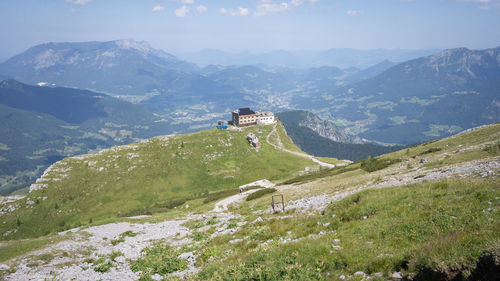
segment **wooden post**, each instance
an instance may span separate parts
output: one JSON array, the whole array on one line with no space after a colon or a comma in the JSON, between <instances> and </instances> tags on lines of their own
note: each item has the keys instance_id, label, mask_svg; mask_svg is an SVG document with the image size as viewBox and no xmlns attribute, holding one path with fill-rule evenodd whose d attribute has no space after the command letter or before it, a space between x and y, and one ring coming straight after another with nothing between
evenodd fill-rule
<instances>
[{"instance_id":1,"label":"wooden post","mask_svg":"<svg viewBox=\"0 0 500 281\"><path fill-rule=\"evenodd\" d=\"M284 198L283 194L278 195L273 195L272 198L272 206L273 212L276 212L275 206L280 203L281 203L282 207L282 212L286 211L285 210L284 202ZM277 197L281 197L281 202L273 200L275 196Z\"/></svg>"}]
</instances>

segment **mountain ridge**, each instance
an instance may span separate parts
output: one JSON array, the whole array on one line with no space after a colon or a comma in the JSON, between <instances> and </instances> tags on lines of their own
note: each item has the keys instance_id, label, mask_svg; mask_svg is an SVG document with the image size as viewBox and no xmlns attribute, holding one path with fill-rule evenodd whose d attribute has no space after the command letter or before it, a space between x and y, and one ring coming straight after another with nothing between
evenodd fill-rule
<instances>
[{"instance_id":1,"label":"mountain ridge","mask_svg":"<svg viewBox=\"0 0 500 281\"><path fill-rule=\"evenodd\" d=\"M0 73L4 74L22 82L29 83L48 82L63 86L102 90L116 93L141 94L149 92L175 79L183 73L191 73L199 70L195 65L182 61L163 51L154 49L145 42L138 42L131 40L118 40L103 42L96 41L88 42L78 42L48 43L35 46L20 54L15 56L0 64ZM165 83L157 79L162 75Z\"/></svg>"}]
</instances>

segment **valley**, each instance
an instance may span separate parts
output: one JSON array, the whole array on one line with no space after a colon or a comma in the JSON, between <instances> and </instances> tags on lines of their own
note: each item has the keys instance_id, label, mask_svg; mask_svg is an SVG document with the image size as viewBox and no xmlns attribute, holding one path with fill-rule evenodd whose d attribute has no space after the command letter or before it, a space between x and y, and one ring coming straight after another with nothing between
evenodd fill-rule
<instances>
[{"instance_id":1,"label":"valley","mask_svg":"<svg viewBox=\"0 0 500 281\"><path fill-rule=\"evenodd\" d=\"M267 0L165 0L143 1L96 0L0 1L0 216L0 281L218 281L500 281L500 16L500 0L393 1Z\"/></svg>"},{"instance_id":2,"label":"valley","mask_svg":"<svg viewBox=\"0 0 500 281\"><path fill-rule=\"evenodd\" d=\"M448 136L468 128L500 121L498 97L500 66L495 58L498 54L498 48L482 50L449 49L424 57L414 58L418 52L379 52L381 62L362 69L354 67L355 58L370 58L362 52L350 52L351 63L341 68L329 65L311 65L307 68L278 65L269 60L269 65L208 65L201 67L154 48L147 43L130 40L116 40L107 42L51 43L38 45L0 64L0 76L19 80L4 80L0 87L1 96L0 173L0 194L24 194L45 168L62 158L138 141L158 135L187 133L210 128L219 120L227 120L231 111L242 105L283 113L282 117L290 116L291 124L285 124L293 140L302 150L319 157L323 156L356 161L441 137ZM302 114L301 127L292 115L297 108L313 113L315 118ZM331 130L332 126L337 127L336 137L329 140L319 131ZM53 106L63 101L65 110ZM334 49L328 55L338 58ZM316 133L309 131L315 125Z\"/></svg>"}]
</instances>

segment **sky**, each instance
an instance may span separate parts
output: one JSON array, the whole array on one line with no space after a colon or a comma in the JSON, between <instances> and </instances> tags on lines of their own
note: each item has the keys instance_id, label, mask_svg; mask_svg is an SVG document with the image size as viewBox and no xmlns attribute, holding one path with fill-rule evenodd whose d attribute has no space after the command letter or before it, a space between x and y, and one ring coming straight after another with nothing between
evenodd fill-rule
<instances>
[{"instance_id":1,"label":"sky","mask_svg":"<svg viewBox=\"0 0 500 281\"><path fill-rule=\"evenodd\" d=\"M227 50L324 50L332 48L377 49L416 49L468 47L476 50L500 46L500 0L0 0L0 60L22 52L35 45L48 42L99 41L109 41L119 39L131 39L148 42L154 47L174 53L190 52L208 48Z\"/></svg>"}]
</instances>

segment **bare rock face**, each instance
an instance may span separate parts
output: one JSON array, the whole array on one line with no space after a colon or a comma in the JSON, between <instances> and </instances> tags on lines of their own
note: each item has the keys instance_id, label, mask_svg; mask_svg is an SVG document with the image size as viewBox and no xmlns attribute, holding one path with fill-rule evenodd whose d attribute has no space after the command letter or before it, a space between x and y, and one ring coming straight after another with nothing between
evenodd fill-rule
<instances>
[{"instance_id":1,"label":"bare rock face","mask_svg":"<svg viewBox=\"0 0 500 281\"><path fill-rule=\"evenodd\" d=\"M359 144L364 142L362 139L356 136L350 136L342 129L336 126L330 121L320 119L317 115L307 111L300 111L299 113L303 118L298 124L299 126L306 127L310 128L321 136L329 139L336 142L347 143L354 143Z\"/></svg>"},{"instance_id":2,"label":"bare rock face","mask_svg":"<svg viewBox=\"0 0 500 281\"><path fill-rule=\"evenodd\" d=\"M311 112L303 110L293 110L295 111L282 112L277 114L281 121L288 127L305 127L310 129L322 137L329 139L336 142L344 143L348 143L361 144L366 142L363 139L357 136L351 136L347 134L344 130L338 127L330 121L320 119L318 116Z\"/></svg>"}]
</instances>

